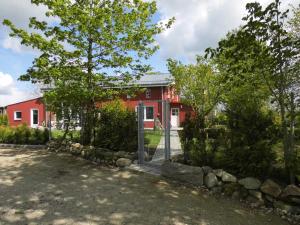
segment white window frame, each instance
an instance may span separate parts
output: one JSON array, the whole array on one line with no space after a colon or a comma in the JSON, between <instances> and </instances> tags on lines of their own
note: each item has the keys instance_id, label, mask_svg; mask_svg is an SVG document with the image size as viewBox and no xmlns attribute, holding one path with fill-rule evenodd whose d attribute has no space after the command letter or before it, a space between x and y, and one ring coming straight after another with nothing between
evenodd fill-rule
<instances>
[{"instance_id":1,"label":"white window frame","mask_svg":"<svg viewBox=\"0 0 300 225\"><path fill-rule=\"evenodd\" d=\"M154 106L144 106L144 121L149 122L155 121L154 120ZM149 107L153 108L153 119L147 119L146 116L146 108L151 108ZM138 106L135 107L135 111L138 115Z\"/></svg>"},{"instance_id":2,"label":"white window frame","mask_svg":"<svg viewBox=\"0 0 300 225\"><path fill-rule=\"evenodd\" d=\"M152 98L151 97L151 89L149 88L148 87L145 93L145 97L148 99Z\"/></svg>"},{"instance_id":3,"label":"white window frame","mask_svg":"<svg viewBox=\"0 0 300 225\"><path fill-rule=\"evenodd\" d=\"M14 119L15 121L19 121L22 120L22 111L14 111ZM21 113L21 117L19 118L17 118L16 114L17 116L17 113Z\"/></svg>"},{"instance_id":4,"label":"white window frame","mask_svg":"<svg viewBox=\"0 0 300 225\"><path fill-rule=\"evenodd\" d=\"M39 110L35 108L32 108L30 111L30 121L31 127L36 128L39 126L39 121L40 117L39 119L40 114L39 116ZM38 114L36 115L38 115L38 119L37 124L33 124L33 111L36 110Z\"/></svg>"}]
</instances>

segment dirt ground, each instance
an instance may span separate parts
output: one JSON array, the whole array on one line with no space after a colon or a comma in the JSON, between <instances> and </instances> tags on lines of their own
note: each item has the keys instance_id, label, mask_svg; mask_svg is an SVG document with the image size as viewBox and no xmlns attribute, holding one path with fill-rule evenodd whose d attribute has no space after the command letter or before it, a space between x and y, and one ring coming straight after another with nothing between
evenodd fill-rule
<instances>
[{"instance_id":1,"label":"dirt ground","mask_svg":"<svg viewBox=\"0 0 300 225\"><path fill-rule=\"evenodd\" d=\"M66 154L56 154L47 152L43 150L25 151L6 149L0 149L0 224L80 224L131 225L135 224L166 225L196 224L201 225L283 225L287 224L277 216L272 214L265 215L259 212L252 212L248 209L242 207L240 203L231 200L209 196L204 192L174 183L170 183L161 178L145 174L100 167Z\"/></svg>"}]
</instances>

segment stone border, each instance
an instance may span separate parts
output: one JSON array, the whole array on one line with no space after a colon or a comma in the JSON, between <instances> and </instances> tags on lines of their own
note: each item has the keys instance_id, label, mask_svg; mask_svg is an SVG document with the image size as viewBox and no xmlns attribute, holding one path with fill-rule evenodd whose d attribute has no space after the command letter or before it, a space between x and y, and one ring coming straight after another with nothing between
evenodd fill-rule
<instances>
[{"instance_id":1,"label":"stone border","mask_svg":"<svg viewBox=\"0 0 300 225\"><path fill-rule=\"evenodd\" d=\"M21 149L46 149L46 145L28 145L12 144L0 144L0 149L10 148Z\"/></svg>"}]
</instances>

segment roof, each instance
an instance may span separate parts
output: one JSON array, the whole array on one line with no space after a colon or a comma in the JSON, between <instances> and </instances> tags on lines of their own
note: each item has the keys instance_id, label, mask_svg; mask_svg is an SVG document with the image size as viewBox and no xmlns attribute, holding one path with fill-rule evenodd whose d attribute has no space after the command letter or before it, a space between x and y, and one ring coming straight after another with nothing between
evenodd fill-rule
<instances>
[{"instance_id":1,"label":"roof","mask_svg":"<svg viewBox=\"0 0 300 225\"><path fill-rule=\"evenodd\" d=\"M34 98L22 101L15 103L9 104L6 106L5 107L11 106L14 105L23 103L35 100L41 99L43 97L37 97L35 98Z\"/></svg>"},{"instance_id":2,"label":"roof","mask_svg":"<svg viewBox=\"0 0 300 225\"><path fill-rule=\"evenodd\" d=\"M155 74L146 74L142 76L141 76L139 80L135 79L128 84L131 85L137 85L145 87L152 86L167 86L173 83L174 80L171 74L167 73L159 73Z\"/></svg>"}]
</instances>

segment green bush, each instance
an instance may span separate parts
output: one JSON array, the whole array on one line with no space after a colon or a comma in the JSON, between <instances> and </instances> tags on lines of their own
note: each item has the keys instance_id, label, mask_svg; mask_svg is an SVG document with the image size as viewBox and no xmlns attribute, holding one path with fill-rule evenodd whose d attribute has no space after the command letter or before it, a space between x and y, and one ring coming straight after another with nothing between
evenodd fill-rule
<instances>
[{"instance_id":1,"label":"green bush","mask_svg":"<svg viewBox=\"0 0 300 225\"><path fill-rule=\"evenodd\" d=\"M234 104L227 107L226 113L228 120L228 127L230 131L230 142L224 154L223 166L230 171L245 176L255 176L262 177L266 176L270 173L271 168L275 161L276 155L272 148L273 145L278 141L279 135L279 129L275 123L275 117L273 112L267 110L263 110L260 106L255 104L249 105L244 105Z\"/></svg>"},{"instance_id":2,"label":"green bush","mask_svg":"<svg viewBox=\"0 0 300 225\"><path fill-rule=\"evenodd\" d=\"M16 127L0 126L0 143L13 144L30 144L35 145L40 144L44 144L48 141L49 137L49 133L47 129L44 130L36 129L29 128L26 124L21 125Z\"/></svg>"},{"instance_id":3,"label":"green bush","mask_svg":"<svg viewBox=\"0 0 300 225\"><path fill-rule=\"evenodd\" d=\"M119 101L114 101L103 106L99 111L99 118L97 123L94 144L99 147L106 148L117 151L124 151L133 152L137 151L137 142L138 140L137 135L138 135L136 114L134 111L127 108Z\"/></svg>"},{"instance_id":4,"label":"green bush","mask_svg":"<svg viewBox=\"0 0 300 225\"><path fill-rule=\"evenodd\" d=\"M8 124L8 119L7 115L0 115L0 126L7 126Z\"/></svg>"}]
</instances>

